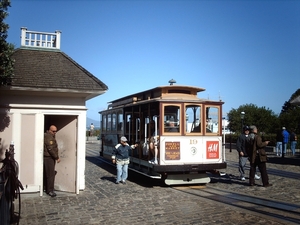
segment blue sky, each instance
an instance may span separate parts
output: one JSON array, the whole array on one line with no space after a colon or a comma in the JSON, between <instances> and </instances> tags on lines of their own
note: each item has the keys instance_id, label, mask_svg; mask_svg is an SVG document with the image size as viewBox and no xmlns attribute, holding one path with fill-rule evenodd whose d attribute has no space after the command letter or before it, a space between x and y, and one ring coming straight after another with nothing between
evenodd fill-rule
<instances>
[{"instance_id":1,"label":"blue sky","mask_svg":"<svg viewBox=\"0 0 300 225\"><path fill-rule=\"evenodd\" d=\"M6 21L10 26L7 41L20 48L20 27L26 27L31 31L54 32L58 30L62 31L61 50L98 78L107 85L109 89L106 93L91 100L87 101L87 116L92 119L99 120L98 112L106 108L108 102L126 95L163 85L168 85L169 79L175 79L177 84L197 86L206 88L205 92L200 92L198 97L224 101L223 116L233 108L235 109L244 104L253 104L271 109L274 113L279 114L283 105L300 86L300 1L164 1L155 0L144 1L140 0L130 1L72 0L13 0Z\"/></svg>"}]
</instances>

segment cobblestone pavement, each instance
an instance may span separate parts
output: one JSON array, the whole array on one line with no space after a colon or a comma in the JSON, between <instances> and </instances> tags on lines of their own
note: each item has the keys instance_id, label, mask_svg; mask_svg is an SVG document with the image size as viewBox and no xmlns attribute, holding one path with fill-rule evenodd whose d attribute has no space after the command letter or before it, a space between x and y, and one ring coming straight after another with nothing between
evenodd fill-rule
<instances>
[{"instance_id":1,"label":"cobblestone pavement","mask_svg":"<svg viewBox=\"0 0 300 225\"><path fill-rule=\"evenodd\" d=\"M22 206L20 224L33 225L50 224L48 225L81 224L154 224L232 224L282 224L275 221L271 221L248 211L213 201L204 199L199 200L193 196L169 187L160 186L156 184L149 186L149 180L141 175L130 173L127 185L115 184L115 168L100 161L95 157L90 157L87 153L86 168L86 189L78 195L66 193L57 192L57 197L53 198L45 195L41 197L37 194L21 194ZM212 182L203 187L207 189L212 187L238 193L245 193L270 199L300 204L299 180L300 176L299 157L285 159L277 158L270 154L270 159L267 165L270 181L274 186L267 188L260 186L262 181L257 181L258 186L250 188L247 180L243 182L238 179L237 164L238 160L236 150L226 149L226 160L228 164L228 168L222 171L227 175L212 177ZM87 143L87 149L99 148L97 142Z\"/></svg>"},{"instance_id":2,"label":"cobblestone pavement","mask_svg":"<svg viewBox=\"0 0 300 225\"><path fill-rule=\"evenodd\" d=\"M217 180L225 182L218 182L217 187L221 189L224 189L239 193L243 193L247 192L249 195L265 197L269 199L293 203L300 204L300 194L299 190L300 184L300 155L298 154L294 157L287 155L285 158L277 157L275 153L271 152L267 152L268 156L267 170L269 178L269 182L274 186L266 188L262 187L261 179L255 182L257 184L254 188L249 186L248 185L248 177L246 177L246 181L242 181L239 179L238 164L238 158L237 151L233 148L231 153L228 148L226 151L226 160L228 164L227 169L223 171L227 173L223 180L221 177ZM247 171L249 176L249 163L247 163ZM214 186L213 181L206 186Z\"/></svg>"}]
</instances>

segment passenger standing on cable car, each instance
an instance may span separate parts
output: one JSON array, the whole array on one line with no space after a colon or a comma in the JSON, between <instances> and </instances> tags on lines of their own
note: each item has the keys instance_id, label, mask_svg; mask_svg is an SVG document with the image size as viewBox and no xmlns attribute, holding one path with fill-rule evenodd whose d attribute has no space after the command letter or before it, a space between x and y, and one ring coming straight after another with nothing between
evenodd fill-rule
<instances>
[{"instance_id":1,"label":"passenger standing on cable car","mask_svg":"<svg viewBox=\"0 0 300 225\"><path fill-rule=\"evenodd\" d=\"M159 130L158 128L156 132L155 129L155 123L152 119L150 122L150 132L151 136L149 142L149 148L151 155L149 153L149 157L151 160L148 161L149 163L154 164L158 164L158 156L159 148L158 150L159 134ZM151 158L152 156L152 159Z\"/></svg>"},{"instance_id":2,"label":"passenger standing on cable car","mask_svg":"<svg viewBox=\"0 0 300 225\"><path fill-rule=\"evenodd\" d=\"M130 146L129 145L127 142L127 138L124 136L123 135L120 139L120 143L116 145L114 151L113 149L112 157L112 161L115 165L116 162L117 172L117 177L116 184L117 184L121 183L126 184L126 180L128 176L128 166L130 161L129 158L129 150L133 149L139 145L137 144Z\"/></svg>"}]
</instances>

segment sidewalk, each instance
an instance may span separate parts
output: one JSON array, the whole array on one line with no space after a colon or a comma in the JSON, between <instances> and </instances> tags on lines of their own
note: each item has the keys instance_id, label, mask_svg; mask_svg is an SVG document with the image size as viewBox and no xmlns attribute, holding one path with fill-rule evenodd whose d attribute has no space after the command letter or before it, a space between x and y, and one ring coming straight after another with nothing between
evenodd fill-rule
<instances>
[{"instance_id":1,"label":"sidewalk","mask_svg":"<svg viewBox=\"0 0 300 225\"><path fill-rule=\"evenodd\" d=\"M99 141L97 136L87 136L86 139L86 143L96 143L100 144L100 139Z\"/></svg>"}]
</instances>

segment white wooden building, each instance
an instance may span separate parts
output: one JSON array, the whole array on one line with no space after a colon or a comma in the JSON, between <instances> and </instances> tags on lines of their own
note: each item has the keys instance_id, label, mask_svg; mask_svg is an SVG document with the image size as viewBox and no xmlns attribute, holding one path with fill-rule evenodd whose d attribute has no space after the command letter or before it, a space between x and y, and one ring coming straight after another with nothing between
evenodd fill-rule
<instances>
[{"instance_id":1,"label":"white wooden building","mask_svg":"<svg viewBox=\"0 0 300 225\"><path fill-rule=\"evenodd\" d=\"M15 159L19 164L19 179L25 188L23 192L38 192L43 196L43 142L44 134L51 124L55 124L58 129L56 137L59 147L60 163L56 165L57 174L55 181L55 190L76 193L85 189L86 113L86 101L107 92L108 87L98 79L60 50L61 32L50 33L29 31L25 28L21 28L21 47L15 50L13 57L15 59L14 74L11 84L4 86L0 86L0 139L1 137L0 155L3 160L5 151L13 141L15 149Z\"/></svg>"}]
</instances>

